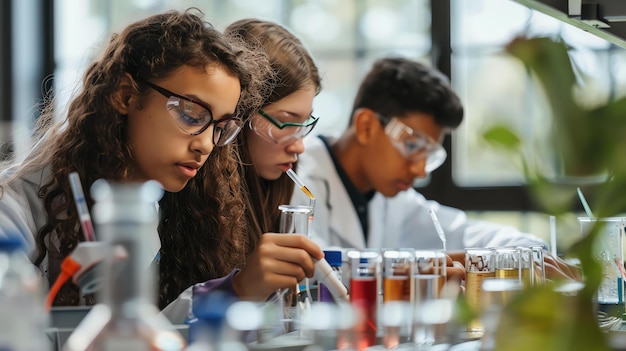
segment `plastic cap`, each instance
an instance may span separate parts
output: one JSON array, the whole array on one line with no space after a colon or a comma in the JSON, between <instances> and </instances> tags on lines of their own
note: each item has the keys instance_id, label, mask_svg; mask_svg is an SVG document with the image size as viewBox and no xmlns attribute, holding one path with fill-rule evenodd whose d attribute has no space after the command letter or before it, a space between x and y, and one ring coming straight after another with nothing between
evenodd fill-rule
<instances>
[{"instance_id":1,"label":"plastic cap","mask_svg":"<svg viewBox=\"0 0 626 351\"><path fill-rule=\"evenodd\" d=\"M342 255L341 251L337 251L325 250L324 253L326 261L332 266L341 266L342 264Z\"/></svg>"},{"instance_id":2,"label":"plastic cap","mask_svg":"<svg viewBox=\"0 0 626 351\"><path fill-rule=\"evenodd\" d=\"M193 313L197 318L205 323L214 327L218 327L222 325L226 317L226 312L230 305L237 300L231 295L225 292L217 290L210 293L211 294L197 296L193 301L192 308Z\"/></svg>"},{"instance_id":3,"label":"plastic cap","mask_svg":"<svg viewBox=\"0 0 626 351\"><path fill-rule=\"evenodd\" d=\"M17 236L13 235L9 235L11 236L4 236L0 237L0 251L14 251L19 250L23 248L24 244L21 238Z\"/></svg>"}]
</instances>

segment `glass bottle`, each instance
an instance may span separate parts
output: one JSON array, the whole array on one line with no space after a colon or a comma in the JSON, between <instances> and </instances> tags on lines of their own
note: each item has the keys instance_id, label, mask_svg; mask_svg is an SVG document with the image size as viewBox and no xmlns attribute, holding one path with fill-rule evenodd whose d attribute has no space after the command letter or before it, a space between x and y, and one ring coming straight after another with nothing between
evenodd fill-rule
<instances>
[{"instance_id":1,"label":"glass bottle","mask_svg":"<svg viewBox=\"0 0 626 351\"><path fill-rule=\"evenodd\" d=\"M223 332L225 321L227 308L232 302L227 294L218 290L208 295L195 299L193 306L193 313L195 317L188 322L189 326L189 344L185 351L218 351L222 349L223 337Z\"/></svg>"},{"instance_id":2,"label":"glass bottle","mask_svg":"<svg viewBox=\"0 0 626 351\"><path fill-rule=\"evenodd\" d=\"M159 183L154 181L138 184L110 184L100 179L92 187L92 195L96 202L93 211L98 237L107 243L106 247L110 252L103 264L103 283L99 303L93 307L69 338L64 347L64 351L127 351L171 351L183 350L185 346L184 340L165 317L160 315L155 303L155 272L145 267L152 253L146 243L151 235L156 235L158 221L155 203L161 198L163 191Z\"/></svg>"},{"instance_id":3,"label":"glass bottle","mask_svg":"<svg viewBox=\"0 0 626 351\"><path fill-rule=\"evenodd\" d=\"M41 277L37 272L35 267L30 261L24 251L24 244L21 237L15 236L0 237L0 350L15 351L33 351L50 350L52 346L45 332L49 320L49 316L44 307L44 293Z\"/></svg>"}]
</instances>

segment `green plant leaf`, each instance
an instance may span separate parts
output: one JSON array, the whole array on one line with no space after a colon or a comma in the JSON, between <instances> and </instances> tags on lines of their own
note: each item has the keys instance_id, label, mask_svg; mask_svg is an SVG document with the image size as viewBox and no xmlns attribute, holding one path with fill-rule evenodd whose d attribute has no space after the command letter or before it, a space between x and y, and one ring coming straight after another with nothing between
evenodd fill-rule
<instances>
[{"instance_id":1,"label":"green plant leaf","mask_svg":"<svg viewBox=\"0 0 626 351\"><path fill-rule=\"evenodd\" d=\"M521 147L521 141L517 134L510 128L506 126L502 125L494 125L485 130L482 135L483 139L490 144L496 147L500 147L508 150L515 151L519 151Z\"/></svg>"}]
</instances>

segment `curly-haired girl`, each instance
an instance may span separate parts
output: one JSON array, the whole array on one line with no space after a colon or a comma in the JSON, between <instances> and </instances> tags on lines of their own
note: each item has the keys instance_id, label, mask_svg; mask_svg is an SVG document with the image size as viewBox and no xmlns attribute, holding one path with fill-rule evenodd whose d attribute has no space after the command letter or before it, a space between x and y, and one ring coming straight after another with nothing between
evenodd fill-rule
<instances>
[{"instance_id":1,"label":"curly-haired girl","mask_svg":"<svg viewBox=\"0 0 626 351\"><path fill-rule=\"evenodd\" d=\"M158 180L166 191L159 203L160 219L155 254L159 259L159 307L166 307L185 290L197 283L214 279L213 288L231 289L235 268L244 266L251 247L244 218L244 202L235 154L229 145L236 137L244 123L241 116L248 116L262 105L271 82L266 79L272 73L263 52L250 50L225 37L204 20L201 11L192 9L182 12L173 11L152 16L132 24L111 38L102 54L89 65L82 79L82 87L71 101L64 116L59 118L51 100L45 107L40 118L37 143L25 161L11 164L0 173L0 235L20 233L29 244L31 259L51 284L57 279L61 262L85 237L81 230L68 178L72 171L78 172L86 191L97 178L117 182L132 182ZM54 305L74 305L93 302L81 295L78 287L70 282L58 294ZM309 246L315 255L320 256L319 247L307 242L299 246ZM293 259L311 267L310 256ZM94 203L88 195L89 207ZM307 268L307 276L312 274L311 268Z\"/></svg>"}]
</instances>

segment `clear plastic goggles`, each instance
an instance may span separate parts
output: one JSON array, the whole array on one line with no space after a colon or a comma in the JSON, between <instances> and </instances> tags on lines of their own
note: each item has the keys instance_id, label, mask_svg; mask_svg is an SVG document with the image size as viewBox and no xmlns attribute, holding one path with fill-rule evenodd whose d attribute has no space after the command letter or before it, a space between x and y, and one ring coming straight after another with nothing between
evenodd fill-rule
<instances>
[{"instance_id":1,"label":"clear plastic goggles","mask_svg":"<svg viewBox=\"0 0 626 351\"><path fill-rule=\"evenodd\" d=\"M426 160L425 170L428 174L442 165L446 159L447 153L442 145L429 136L419 131L415 131L403 123L396 117L390 119L385 128L385 132L396 149L408 160L412 162Z\"/></svg>"},{"instance_id":2,"label":"clear plastic goggles","mask_svg":"<svg viewBox=\"0 0 626 351\"><path fill-rule=\"evenodd\" d=\"M311 115L304 123L286 122L280 122L260 109L257 116L250 119L249 126L256 134L268 141L277 144L284 144L291 143L309 134L317 124L318 118Z\"/></svg>"}]
</instances>

